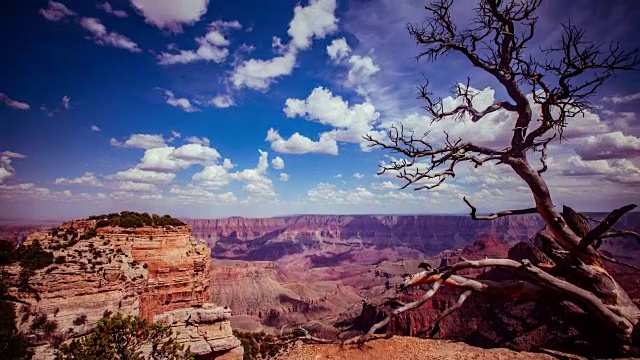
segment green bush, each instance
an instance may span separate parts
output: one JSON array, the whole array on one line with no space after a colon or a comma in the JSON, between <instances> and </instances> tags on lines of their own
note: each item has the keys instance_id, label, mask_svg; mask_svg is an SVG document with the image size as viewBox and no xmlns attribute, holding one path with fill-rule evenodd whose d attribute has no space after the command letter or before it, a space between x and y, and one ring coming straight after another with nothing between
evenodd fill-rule
<instances>
[{"instance_id":1,"label":"green bush","mask_svg":"<svg viewBox=\"0 0 640 360\"><path fill-rule=\"evenodd\" d=\"M168 215L160 216L156 214L140 213L128 211L121 211L123 212L94 216L90 216L87 220L98 220L96 224L96 228L111 226L119 226L125 228L135 228L145 226L181 226L186 224L181 221Z\"/></svg>"},{"instance_id":2,"label":"green bush","mask_svg":"<svg viewBox=\"0 0 640 360\"><path fill-rule=\"evenodd\" d=\"M53 262L53 253L43 250L39 242L37 240L28 245L21 245L15 250L16 258L20 263L23 268L31 270L36 270L44 268L52 264Z\"/></svg>"},{"instance_id":3,"label":"green bush","mask_svg":"<svg viewBox=\"0 0 640 360\"><path fill-rule=\"evenodd\" d=\"M121 313L110 317L106 312L105 316L99 321L94 332L82 338L74 340L70 343L61 345L57 355L57 360L99 359L112 360L121 359L134 359L138 360L157 359L192 360L194 356L190 349L186 349L173 338L173 333L170 327L154 323L150 323L145 319L133 316L124 317ZM151 353L147 356L143 356L142 349L151 347Z\"/></svg>"}]
</instances>

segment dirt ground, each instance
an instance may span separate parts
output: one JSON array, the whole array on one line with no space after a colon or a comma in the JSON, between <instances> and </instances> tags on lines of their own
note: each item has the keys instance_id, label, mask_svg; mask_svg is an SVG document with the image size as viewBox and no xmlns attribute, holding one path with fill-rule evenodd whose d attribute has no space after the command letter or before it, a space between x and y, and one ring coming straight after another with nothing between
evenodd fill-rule
<instances>
[{"instance_id":1,"label":"dirt ground","mask_svg":"<svg viewBox=\"0 0 640 360\"><path fill-rule=\"evenodd\" d=\"M368 342L361 349L356 346L347 346L316 344L295 344L287 354L278 359L283 360L323 360L327 359L338 360L443 360L447 359L458 360L554 360L554 357L544 354L517 352L506 349L484 349L470 346L463 343L437 340L428 340L411 337L403 337L395 336L389 339L381 339Z\"/></svg>"}]
</instances>

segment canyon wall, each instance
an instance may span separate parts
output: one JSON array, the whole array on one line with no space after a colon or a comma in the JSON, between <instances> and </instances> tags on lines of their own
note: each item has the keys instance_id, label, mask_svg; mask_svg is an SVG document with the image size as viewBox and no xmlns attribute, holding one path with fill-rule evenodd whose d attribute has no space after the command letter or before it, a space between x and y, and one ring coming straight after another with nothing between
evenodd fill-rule
<instances>
[{"instance_id":1,"label":"canyon wall","mask_svg":"<svg viewBox=\"0 0 640 360\"><path fill-rule=\"evenodd\" d=\"M52 231L39 231L29 236L24 243L28 245L38 240L44 251L51 251L56 259L52 265L37 271L28 279L30 290L18 289L21 267L14 264L7 269L16 286L11 289L20 304L17 308L18 326L21 331L28 333L36 347L36 359L47 359L53 356L52 342L71 339L90 333L106 311L140 316L150 320L162 319L173 327L179 340L188 345L197 344L196 354L210 358L212 353L231 359L242 359L241 345L231 333L229 309L211 304L209 288L210 249L203 242L199 243L191 236L189 226L144 227L132 229L113 227L95 228L95 220L70 221ZM31 329L34 319L44 317L58 325L53 332L45 334ZM197 320L186 325L175 312L194 315Z\"/></svg>"}]
</instances>

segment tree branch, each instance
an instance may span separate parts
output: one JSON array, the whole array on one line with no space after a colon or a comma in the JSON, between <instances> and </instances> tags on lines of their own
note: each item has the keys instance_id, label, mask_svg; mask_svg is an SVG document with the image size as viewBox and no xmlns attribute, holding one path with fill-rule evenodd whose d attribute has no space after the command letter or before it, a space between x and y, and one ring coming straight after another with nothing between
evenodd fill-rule
<instances>
[{"instance_id":1,"label":"tree branch","mask_svg":"<svg viewBox=\"0 0 640 360\"><path fill-rule=\"evenodd\" d=\"M447 309L438 316L434 322L433 328L428 337L433 338L440 330L440 322L445 318L461 308L464 303L468 297L472 294L472 290L467 290L460 295L455 305Z\"/></svg>"},{"instance_id":2,"label":"tree branch","mask_svg":"<svg viewBox=\"0 0 640 360\"><path fill-rule=\"evenodd\" d=\"M585 249L595 241L600 238L626 213L632 210L638 206L634 204L630 204L614 210L598 225L583 237L580 242L578 248Z\"/></svg>"},{"instance_id":3,"label":"tree branch","mask_svg":"<svg viewBox=\"0 0 640 360\"><path fill-rule=\"evenodd\" d=\"M535 207L533 208L522 209L501 211L502 212L495 213L485 216L477 216L476 213L477 209L464 197L463 198L464 202L472 209L470 215L473 220L492 220L500 217L514 215L528 214L532 214L537 213L537 209Z\"/></svg>"}]
</instances>

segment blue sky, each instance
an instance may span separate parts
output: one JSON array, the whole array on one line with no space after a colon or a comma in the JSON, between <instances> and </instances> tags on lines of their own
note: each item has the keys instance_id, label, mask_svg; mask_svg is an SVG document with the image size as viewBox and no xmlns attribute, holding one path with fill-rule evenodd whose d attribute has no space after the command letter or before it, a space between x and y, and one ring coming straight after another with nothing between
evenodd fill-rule
<instances>
[{"instance_id":1,"label":"blue sky","mask_svg":"<svg viewBox=\"0 0 640 360\"><path fill-rule=\"evenodd\" d=\"M403 123L410 129L427 130L429 124L414 91L426 75L437 94L446 97L451 85L472 78L471 86L480 91L479 102L488 104L506 95L489 77L469 67L465 60L454 56L430 64L413 60L418 50L406 31L406 23L422 21L422 2L382 0L360 1L327 0L210 2L206 0L114 0L107 2L69 0L3 3L0 42L5 52L0 61L0 217L65 218L128 209L195 217L260 216L305 213L466 213L462 195L475 199L487 211L531 204L531 199L522 182L500 166L462 169L460 176L435 191L396 190L400 184L393 177L375 176L380 162L390 160L383 151L370 151L360 137L365 133L382 134L393 124ZM568 132L569 142L553 144L548 177L557 204L567 203L582 210L606 210L621 203L638 200L637 189L640 182L640 126L637 115L640 104L640 76L637 71L612 80L593 100L601 110L577 120ZM547 0L541 10L536 41L543 46L559 39L559 22L569 20L584 27L590 39L601 42L619 39L626 48L638 46L634 24L640 10L629 1L603 2L582 0L563 5ZM507 142L506 118L495 117L479 128L462 123L435 126L433 134L446 130L490 143ZM465 0L455 8L455 20L462 23L473 13Z\"/></svg>"}]
</instances>

